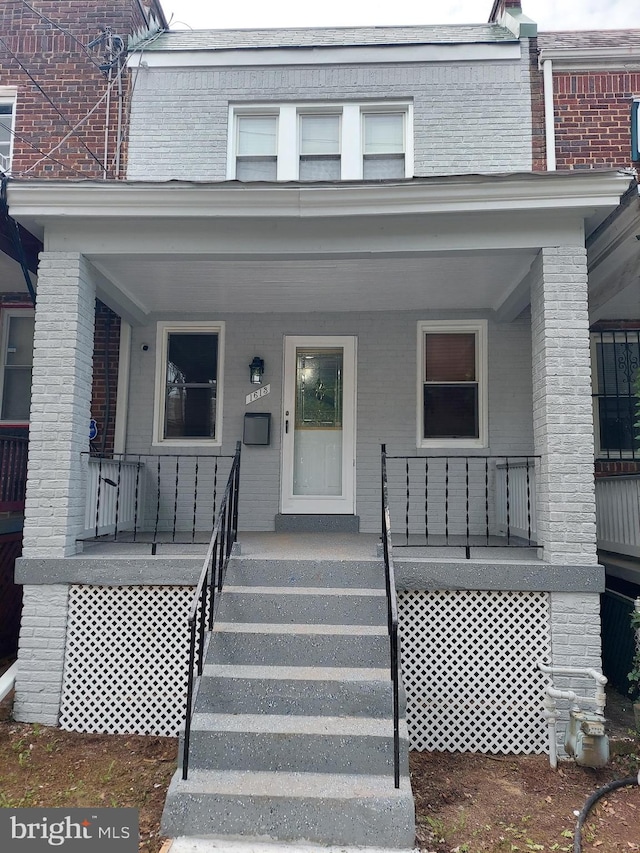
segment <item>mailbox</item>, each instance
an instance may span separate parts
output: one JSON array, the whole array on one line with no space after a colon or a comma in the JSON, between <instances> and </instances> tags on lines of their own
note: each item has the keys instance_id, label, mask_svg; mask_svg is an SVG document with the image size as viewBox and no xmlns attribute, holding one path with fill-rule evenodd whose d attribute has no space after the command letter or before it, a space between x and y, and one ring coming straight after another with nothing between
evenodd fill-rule
<instances>
[{"instance_id":1,"label":"mailbox","mask_svg":"<svg viewBox=\"0 0 640 853\"><path fill-rule=\"evenodd\" d=\"M245 413L244 418L243 443L246 445L270 445L270 437L271 413L260 413Z\"/></svg>"}]
</instances>

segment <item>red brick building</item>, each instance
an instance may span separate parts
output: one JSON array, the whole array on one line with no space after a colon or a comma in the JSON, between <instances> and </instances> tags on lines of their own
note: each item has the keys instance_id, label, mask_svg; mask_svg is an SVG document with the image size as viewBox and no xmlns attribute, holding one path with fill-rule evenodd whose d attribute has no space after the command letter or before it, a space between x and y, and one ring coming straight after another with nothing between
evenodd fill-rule
<instances>
[{"instance_id":1,"label":"red brick building","mask_svg":"<svg viewBox=\"0 0 640 853\"><path fill-rule=\"evenodd\" d=\"M142 44L168 25L158 0L112 0L108 3L91 0L4 0L0 5L0 173L10 177L81 180L119 179L125 175L129 82L126 66L127 47ZM40 242L8 220L6 206L0 199L0 598L2 602L0 656L11 653L17 636L18 590L12 583L13 562L18 551L24 498L30 391L31 344L33 335L33 298ZM92 447L98 451L113 450L120 328L120 319L99 301L96 306L93 413L98 432Z\"/></svg>"}]
</instances>

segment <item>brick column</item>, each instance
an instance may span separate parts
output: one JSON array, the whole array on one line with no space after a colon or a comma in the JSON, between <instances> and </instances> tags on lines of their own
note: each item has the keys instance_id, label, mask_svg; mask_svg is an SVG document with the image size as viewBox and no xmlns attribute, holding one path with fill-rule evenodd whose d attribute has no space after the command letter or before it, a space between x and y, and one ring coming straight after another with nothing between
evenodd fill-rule
<instances>
[{"instance_id":1,"label":"brick column","mask_svg":"<svg viewBox=\"0 0 640 853\"><path fill-rule=\"evenodd\" d=\"M596 565L593 417L592 406L588 316L586 251L582 248L542 248L532 268L531 302L534 436L535 452L541 456L537 481L537 523L538 539L546 561L556 564Z\"/></svg>"},{"instance_id":2,"label":"brick column","mask_svg":"<svg viewBox=\"0 0 640 853\"><path fill-rule=\"evenodd\" d=\"M83 530L85 509L83 461L81 453L89 450L89 431L95 310L95 290L86 261L77 253L44 252L40 261L35 324L28 474L23 549L23 557L63 557L76 553L76 536Z\"/></svg>"}]
</instances>

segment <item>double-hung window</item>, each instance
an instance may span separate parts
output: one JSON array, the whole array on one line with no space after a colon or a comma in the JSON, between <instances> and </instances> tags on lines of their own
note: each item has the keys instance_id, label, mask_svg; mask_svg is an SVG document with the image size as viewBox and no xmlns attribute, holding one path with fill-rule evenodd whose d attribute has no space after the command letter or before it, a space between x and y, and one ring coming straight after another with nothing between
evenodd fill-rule
<instances>
[{"instance_id":1,"label":"double-hung window","mask_svg":"<svg viewBox=\"0 0 640 853\"><path fill-rule=\"evenodd\" d=\"M291 103L274 106L243 104L229 107L229 123L227 177L232 180L249 181L319 181L401 179L411 177L413 169L412 102L388 101L366 104L348 103Z\"/></svg>"},{"instance_id":2,"label":"double-hung window","mask_svg":"<svg viewBox=\"0 0 640 853\"><path fill-rule=\"evenodd\" d=\"M31 309L8 309L2 312L0 367L1 380L0 393L0 421L14 423L28 423L30 415L31 382L33 353L34 315Z\"/></svg>"},{"instance_id":3,"label":"double-hung window","mask_svg":"<svg viewBox=\"0 0 640 853\"><path fill-rule=\"evenodd\" d=\"M237 152L236 167L236 179L243 181L275 181L277 172L277 130L278 120L277 115L270 115L239 115L237 122L237 133L236 148Z\"/></svg>"},{"instance_id":4,"label":"double-hung window","mask_svg":"<svg viewBox=\"0 0 640 853\"><path fill-rule=\"evenodd\" d=\"M487 445L486 362L486 321L461 321L454 323L433 321L418 323L419 386L418 393L418 446L426 447L441 446L480 447Z\"/></svg>"},{"instance_id":5,"label":"double-hung window","mask_svg":"<svg viewBox=\"0 0 640 853\"><path fill-rule=\"evenodd\" d=\"M15 109L15 98L7 95L2 95L3 87L0 87L0 174L5 173L10 171L13 146L13 140ZM7 91L7 86L3 88Z\"/></svg>"},{"instance_id":6,"label":"double-hung window","mask_svg":"<svg viewBox=\"0 0 640 853\"><path fill-rule=\"evenodd\" d=\"M617 330L592 333L593 396L594 400L597 454L601 458L640 458L640 430L634 423L639 420L638 407L640 400L637 395L637 384L640 380L640 330Z\"/></svg>"},{"instance_id":7,"label":"double-hung window","mask_svg":"<svg viewBox=\"0 0 640 853\"><path fill-rule=\"evenodd\" d=\"M156 377L155 443L204 443L217 445L221 443L222 395L222 369L224 334L223 323L186 323L158 323Z\"/></svg>"}]
</instances>

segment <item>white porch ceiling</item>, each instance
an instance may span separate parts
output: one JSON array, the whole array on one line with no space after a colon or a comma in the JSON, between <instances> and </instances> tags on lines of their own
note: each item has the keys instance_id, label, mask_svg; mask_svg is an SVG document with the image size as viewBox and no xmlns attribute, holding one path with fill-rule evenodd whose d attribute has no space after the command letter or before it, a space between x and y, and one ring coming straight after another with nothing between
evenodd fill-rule
<instances>
[{"instance_id":1,"label":"white porch ceiling","mask_svg":"<svg viewBox=\"0 0 640 853\"><path fill-rule=\"evenodd\" d=\"M454 255L427 255L416 257L385 257L301 259L222 259L210 256L90 255L90 259L101 273L120 291L133 299L146 312L243 312L378 311L419 309L433 311L496 310L527 273L536 253L533 249L509 252L470 252Z\"/></svg>"}]
</instances>

